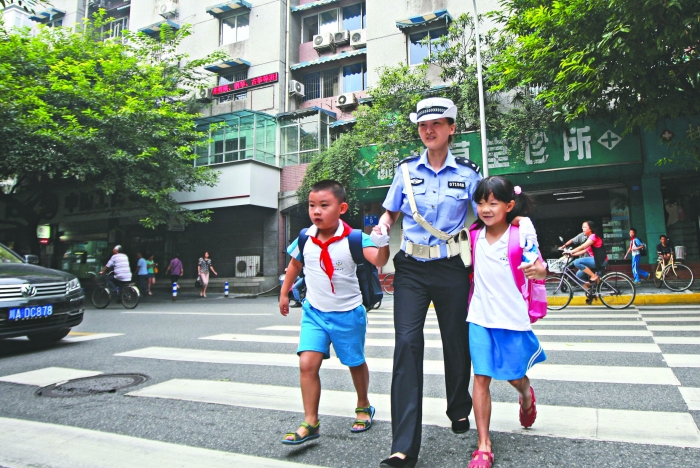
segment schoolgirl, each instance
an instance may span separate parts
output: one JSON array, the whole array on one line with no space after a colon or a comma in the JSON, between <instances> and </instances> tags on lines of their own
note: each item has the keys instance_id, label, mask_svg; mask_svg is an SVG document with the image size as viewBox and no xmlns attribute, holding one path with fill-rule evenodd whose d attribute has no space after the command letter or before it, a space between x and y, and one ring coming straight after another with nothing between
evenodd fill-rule
<instances>
[{"instance_id":1,"label":"schoolgirl","mask_svg":"<svg viewBox=\"0 0 700 468\"><path fill-rule=\"evenodd\" d=\"M473 405L478 435L478 448L473 453L468 468L491 468L494 458L489 433L491 406L490 384L492 379L507 380L520 394L520 424L525 427L532 426L537 415L535 393L526 374L531 366L547 358L532 330L528 312L528 306L517 286L514 275L522 273L527 280L546 278L546 269L539 258L533 262L520 264L515 273L510 264L509 245L513 245L510 235L515 235L511 222L517 217L529 214L533 207L532 200L505 178L494 176L482 180L478 185L474 194L477 205L478 222L470 229L472 234L474 266L473 293L470 301L467 319L469 323L469 344L474 372Z\"/></svg>"}]
</instances>

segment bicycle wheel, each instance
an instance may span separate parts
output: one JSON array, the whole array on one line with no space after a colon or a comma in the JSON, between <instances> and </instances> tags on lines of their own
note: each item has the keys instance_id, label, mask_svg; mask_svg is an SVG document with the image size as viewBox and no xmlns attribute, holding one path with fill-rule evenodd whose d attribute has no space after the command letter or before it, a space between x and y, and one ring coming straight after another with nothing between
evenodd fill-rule
<instances>
[{"instance_id":1,"label":"bicycle wheel","mask_svg":"<svg viewBox=\"0 0 700 468\"><path fill-rule=\"evenodd\" d=\"M545 285L547 296L548 310L561 310L568 306L572 299L573 295L573 288L566 278L552 275L545 278Z\"/></svg>"},{"instance_id":2,"label":"bicycle wheel","mask_svg":"<svg viewBox=\"0 0 700 468\"><path fill-rule=\"evenodd\" d=\"M601 277L597 290L597 295L606 307L613 309L623 309L629 307L633 302L636 296L636 289L631 279L623 273L611 272Z\"/></svg>"},{"instance_id":3,"label":"bicycle wheel","mask_svg":"<svg viewBox=\"0 0 700 468\"><path fill-rule=\"evenodd\" d=\"M109 305L111 298L110 291L106 288L98 288L93 291L91 298L92 303L96 308L100 309L104 309Z\"/></svg>"},{"instance_id":4,"label":"bicycle wheel","mask_svg":"<svg viewBox=\"0 0 700 468\"><path fill-rule=\"evenodd\" d=\"M656 267L653 274L654 285L658 288L660 288L663 283L663 271L661 263L657 263Z\"/></svg>"},{"instance_id":5,"label":"bicycle wheel","mask_svg":"<svg viewBox=\"0 0 700 468\"><path fill-rule=\"evenodd\" d=\"M134 286L129 285L122 288L121 297L123 306L128 309L132 309L136 307L139 303L140 295L138 288Z\"/></svg>"},{"instance_id":6,"label":"bicycle wheel","mask_svg":"<svg viewBox=\"0 0 700 468\"><path fill-rule=\"evenodd\" d=\"M687 265L675 263L677 264L670 265L665 268L663 276L663 282L670 290L678 292L686 290L692 285L694 277L691 269Z\"/></svg>"},{"instance_id":7,"label":"bicycle wheel","mask_svg":"<svg viewBox=\"0 0 700 468\"><path fill-rule=\"evenodd\" d=\"M382 288L383 292L389 295L393 295L394 291L394 273L390 273L386 275L382 281Z\"/></svg>"}]
</instances>

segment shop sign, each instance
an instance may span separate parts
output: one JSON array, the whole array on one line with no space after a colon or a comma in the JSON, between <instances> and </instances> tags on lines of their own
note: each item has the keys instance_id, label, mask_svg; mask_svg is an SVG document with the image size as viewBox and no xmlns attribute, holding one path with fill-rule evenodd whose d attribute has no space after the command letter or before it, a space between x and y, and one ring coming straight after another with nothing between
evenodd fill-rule
<instances>
[{"instance_id":1,"label":"shop sign","mask_svg":"<svg viewBox=\"0 0 700 468\"><path fill-rule=\"evenodd\" d=\"M623 130L603 120L581 119L570 123L561 129L538 132L530 136L528 146L516 156L507 140L496 137L487 139L489 175L503 175L599 166L636 163L640 162L642 154L640 141L638 133L628 134L622 137ZM390 185L394 176L394 170L370 170L377 147L365 147L360 150L363 161L357 169L355 186L364 188ZM482 166L483 162L480 138L478 131L455 135L452 152L457 157L465 157ZM399 160L423 149L419 140L400 151Z\"/></svg>"},{"instance_id":2,"label":"shop sign","mask_svg":"<svg viewBox=\"0 0 700 468\"><path fill-rule=\"evenodd\" d=\"M39 225L36 232L38 240L39 239L50 239L51 235L51 229L50 225Z\"/></svg>"},{"instance_id":3,"label":"shop sign","mask_svg":"<svg viewBox=\"0 0 700 468\"><path fill-rule=\"evenodd\" d=\"M212 88L212 95L217 96L234 92L240 91L259 86L277 82L279 80L279 76L277 72L268 74L223 85Z\"/></svg>"},{"instance_id":4,"label":"shop sign","mask_svg":"<svg viewBox=\"0 0 700 468\"><path fill-rule=\"evenodd\" d=\"M378 225L379 215L365 215L364 218L364 226L374 226Z\"/></svg>"}]
</instances>

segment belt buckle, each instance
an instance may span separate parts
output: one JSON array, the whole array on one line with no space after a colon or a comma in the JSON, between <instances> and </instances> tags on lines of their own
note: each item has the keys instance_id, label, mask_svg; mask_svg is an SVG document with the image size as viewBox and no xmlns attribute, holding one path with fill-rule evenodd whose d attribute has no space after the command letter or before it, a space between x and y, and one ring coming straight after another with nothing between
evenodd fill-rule
<instances>
[{"instance_id":1,"label":"belt buckle","mask_svg":"<svg viewBox=\"0 0 700 468\"><path fill-rule=\"evenodd\" d=\"M419 256L417 257L425 258L427 253L426 251L428 246L426 246L419 244L414 244L413 251L414 256Z\"/></svg>"}]
</instances>

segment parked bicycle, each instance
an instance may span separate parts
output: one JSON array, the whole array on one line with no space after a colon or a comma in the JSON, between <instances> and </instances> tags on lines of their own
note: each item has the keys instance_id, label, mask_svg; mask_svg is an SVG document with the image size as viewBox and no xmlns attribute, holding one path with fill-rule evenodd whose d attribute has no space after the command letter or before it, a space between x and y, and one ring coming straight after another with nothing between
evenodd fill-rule
<instances>
[{"instance_id":1,"label":"parked bicycle","mask_svg":"<svg viewBox=\"0 0 700 468\"><path fill-rule=\"evenodd\" d=\"M133 309L138 305L140 298L140 292L133 282L127 282L118 287L116 293L110 290L106 283L106 275L98 274L93 272L89 272L94 278L96 287L91 296L91 300L94 306L99 309L105 309L114 297L118 298L124 307L128 309Z\"/></svg>"},{"instance_id":2,"label":"parked bicycle","mask_svg":"<svg viewBox=\"0 0 700 468\"><path fill-rule=\"evenodd\" d=\"M393 295L394 291L394 273L389 273L383 278L382 283L382 288L383 292L389 295Z\"/></svg>"},{"instance_id":3,"label":"parked bicycle","mask_svg":"<svg viewBox=\"0 0 700 468\"><path fill-rule=\"evenodd\" d=\"M657 259L657 265L653 275L654 284L659 289L663 283L670 290L678 292L686 290L692 285L694 278L692 270L687 266L681 263L679 259L675 259L672 253L667 263L662 256Z\"/></svg>"},{"instance_id":4,"label":"parked bicycle","mask_svg":"<svg viewBox=\"0 0 700 468\"><path fill-rule=\"evenodd\" d=\"M598 281L590 285L588 289L583 286L587 283L576 275L576 271L572 266L574 258L566 255L560 259L549 261L548 266L549 273L556 273L546 277L545 284L547 293L549 310L562 310L570 304L575 290L581 290L586 296L588 305L595 299L600 299L605 306L612 309L623 309L628 307L633 303L636 296L636 289L631 278L622 272L611 272L605 273L607 266L595 272L599 277Z\"/></svg>"}]
</instances>

